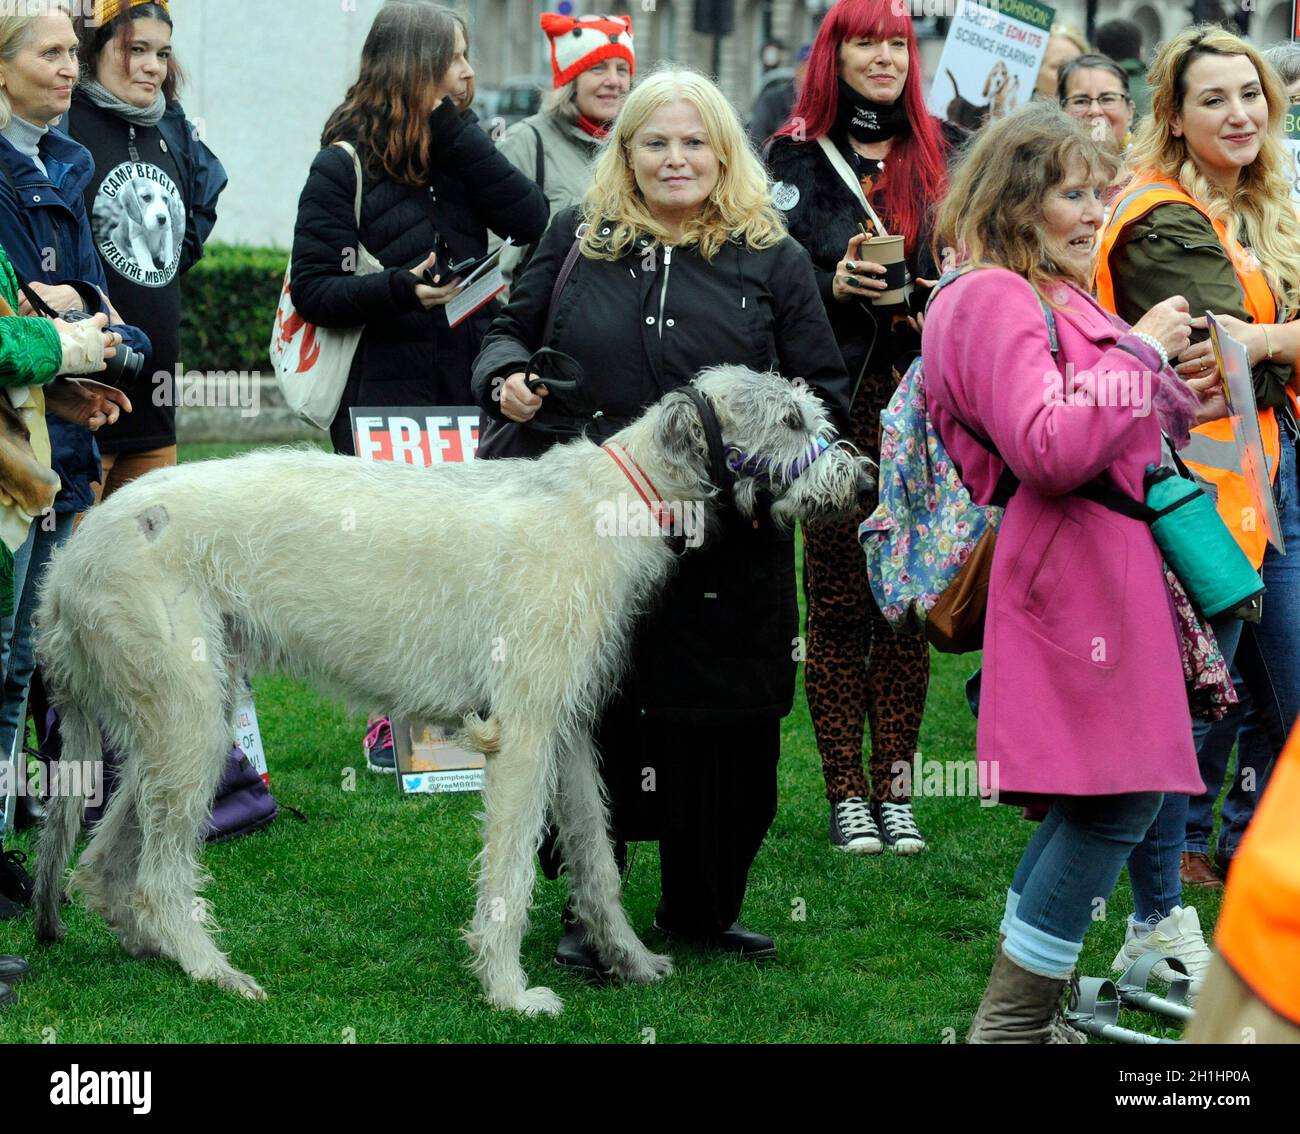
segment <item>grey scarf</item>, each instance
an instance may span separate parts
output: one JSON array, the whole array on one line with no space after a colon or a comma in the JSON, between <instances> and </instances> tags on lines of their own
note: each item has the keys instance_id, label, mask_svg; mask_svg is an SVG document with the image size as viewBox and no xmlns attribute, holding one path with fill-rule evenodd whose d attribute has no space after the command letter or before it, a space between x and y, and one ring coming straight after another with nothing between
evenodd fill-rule
<instances>
[{"instance_id":1,"label":"grey scarf","mask_svg":"<svg viewBox=\"0 0 1300 1134\"><path fill-rule=\"evenodd\" d=\"M148 108L140 108L122 100L101 84L93 79L84 79L79 83L79 87L95 105L112 112L134 125L149 127L156 126L166 111L166 101L164 95L160 89L154 101Z\"/></svg>"}]
</instances>

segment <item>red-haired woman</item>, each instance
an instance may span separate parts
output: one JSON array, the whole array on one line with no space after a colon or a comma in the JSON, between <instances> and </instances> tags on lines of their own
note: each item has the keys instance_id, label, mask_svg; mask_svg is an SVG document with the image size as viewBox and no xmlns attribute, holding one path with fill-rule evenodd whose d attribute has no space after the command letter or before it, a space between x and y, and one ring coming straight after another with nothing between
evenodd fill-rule
<instances>
[{"instance_id":1,"label":"red-haired woman","mask_svg":"<svg viewBox=\"0 0 1300 1134\"><path fill-rule=\"evenodd\" d=\"M352 406L473 405L469 384L472 365L496 308L495 301L452 328L443 308L460 290L434 251L441 246L454 263L485 254L488 229L523 246L541 238L549 213L543 191L498 152L469 109L474 87L465 25L459 14L428 0L391 0L377 14L363 48L359 78L327 122L299 204L292 257L291 288L295 308L307 320L323 327L365 327L330 434L336 452L354 453L349 413ZM375 771L395 771L390 727L385 717L372 722L365 745L368 764ZM352 156L334 142L351 143L364 169L360 227L354 214L357 177ZM375 274L355 275L358 245L368 250L386 269Z\"/></svg>"},{"instance_id":2,"label":"red-haired woman","mask_svg":"<svg viewBox=\"0 0 1300 1134\"><path fill-rule=\"evenodd\" d=\"M840 0L826 15L812 48L804 83L790 119L770 142L767 158L774 182L774 201L785 213L791 235L810 252L829 318L854 387L850 438L874 459L878 454L878 418L897 384L892 372L898 359L919 348L919 334L905 313L872 309L872 299L886 288L885 269L863 252L860 224L872 228L864 197L893 234L903 235L907 266L914 277L931 278L938 274L929 251L931 215L946 188L946 162L961 133L929 115L924 106L922 65L910 17L889 0ZM910 780L929 679L928 646L923 636L894 635L872 600L857 535L862 515L805 531L805 575L808 605L806 690L830 802L830 844L849 853L918 853L926 846L911 810ZM864 773L862 755L864 716L871 729L870 783Z\"/></svg>"}]
</instances>

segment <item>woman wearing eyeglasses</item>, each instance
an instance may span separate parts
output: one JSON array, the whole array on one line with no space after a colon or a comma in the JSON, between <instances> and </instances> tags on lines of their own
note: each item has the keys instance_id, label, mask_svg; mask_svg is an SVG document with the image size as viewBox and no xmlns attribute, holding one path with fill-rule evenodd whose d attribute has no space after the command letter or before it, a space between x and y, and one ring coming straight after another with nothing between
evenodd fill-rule
<instances>
[{"instance_id":1,"label":"woman wearing eyeglasses","mask_svg":"<svg viewBox=\"0 0 1300 1134\"><path fill-rule=\"evenodd\" d=\"M1117 63L1105 55L1085 54L1073 58L1061 67L1058 82L1058 97L1061 105L1070 115L1090 123L1094 140L1104 143L1109 135L1115 146L1121 153L1125 150L1134 116L1134 104L1129 92L1128 74Z\"/></svg>"}]
</instances>

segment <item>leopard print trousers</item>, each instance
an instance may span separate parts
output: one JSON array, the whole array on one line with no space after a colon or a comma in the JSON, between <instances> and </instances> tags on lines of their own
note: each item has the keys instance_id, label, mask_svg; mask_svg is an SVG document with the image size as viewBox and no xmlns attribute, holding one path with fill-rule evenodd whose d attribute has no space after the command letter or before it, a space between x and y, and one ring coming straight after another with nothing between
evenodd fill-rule
<instances>
[{"instance_id":1,"label":"leopard print trousers","mask_svg":"<svg viewBox=\"0 0 1300 1134\"><path fill-rule=\"evenodd\" d=\"M808 615L805 679L806 694L823 768L827 798L833 803L855 796L878 801L907 801L912 772L928 687L931 660L925 635L896 635L879 612L872 596L857 532L859 524L875 507L874 499L852 519L805 527L805 581ZM864 375L851 411L850 439L874 461L879 457L879 415L898 384L891 375ZM870 784L863 767L864 718L871 732Z\"/></svg>"}]
</instances>

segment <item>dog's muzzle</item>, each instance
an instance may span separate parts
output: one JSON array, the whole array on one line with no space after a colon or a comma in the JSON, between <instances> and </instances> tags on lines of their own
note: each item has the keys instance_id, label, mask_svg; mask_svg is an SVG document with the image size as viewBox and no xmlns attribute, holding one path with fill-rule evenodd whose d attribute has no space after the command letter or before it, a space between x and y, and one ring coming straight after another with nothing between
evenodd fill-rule
<instances>
[{"instance_id":1,"label":"dog's muzzle","mask_svg":"<svg viewBox=\"0 0 1300 1134\"><path fill-rule=\"evenodd\" d=\"M726 452L726 466L735 478L750 477L770 485L775 478L778 484L788 486L809 470L819 457L830 448L832 442L820 435L815 437L803 454L773 475L773 463L772 458L749 456L736 446L728 446Z\"/></svg>"}]
</instances>

